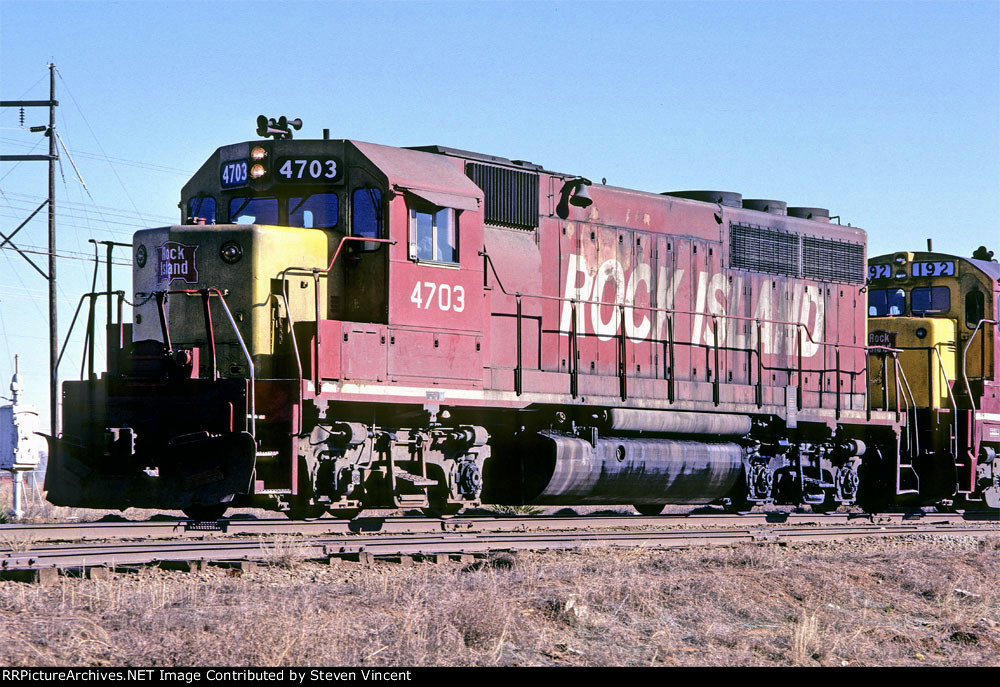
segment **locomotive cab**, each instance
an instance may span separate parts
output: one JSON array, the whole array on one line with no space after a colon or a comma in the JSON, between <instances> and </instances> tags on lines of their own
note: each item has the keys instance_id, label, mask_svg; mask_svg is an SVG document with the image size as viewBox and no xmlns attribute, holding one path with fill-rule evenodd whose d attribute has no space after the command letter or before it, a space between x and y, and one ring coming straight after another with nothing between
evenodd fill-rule
<instances>
[{"instance_id":1,"label":"locomotive cab","mask_svg":"<svg viewBox=\"0 0 1000 687\"><path fill-rule=\"evenodd\" d=\"M287 508L304 493L315 494L315 467L301 465L299 443L305 423L315 424L318 417L302 418L303 399L332 386L360 388L393 380L433 385L446 378L470 386L482 382L481 221L477 216L482 193L454 164L426 153L349 141L245 141L218 149L181 190L181 225L138 231L134 239L133 287L135 299L130 343L124 333L117 354L109 354L109 373L104 379L65 383L63 437L57 441L50 496L54 501L99 507L156 505L181 508L200 515L220 511L219 504L276 499ZM156 397L147 411L139 409L142 394ZM426 489L419 489L415 505L428 505ZM430 482L423 476L409 481L419 486ZM212 483L201 490L190 487L200 481ZM484 443L482 431L473 433L476 442Z\"/></svg>"}]
</instances>

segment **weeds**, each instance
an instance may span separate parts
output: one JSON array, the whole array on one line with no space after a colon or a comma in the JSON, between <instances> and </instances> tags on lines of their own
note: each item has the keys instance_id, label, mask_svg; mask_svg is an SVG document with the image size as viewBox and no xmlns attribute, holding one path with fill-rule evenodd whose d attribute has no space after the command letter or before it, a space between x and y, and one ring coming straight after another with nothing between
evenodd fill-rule
<instances>
[{"instance_id":1,"label":"weeds","mask_svg":"<svg viewBox=\"0 0 1000 687\"><path fill-rule=\"evenodd\" d=\"M278 535L270 541L262 542L260 546L261 552L261 561L266 565L276 566L287 569L292 569L309 558L309 548L306 542L291 536Z\"/></svg>"},{"instance_id":2,"label":"weeds","mask_svg":"<svg viewBox=\"0 0 1000 687\"><path fill-rule=\"evenodd\" d=\"M803 609L801 616L792 633L791 650L792 661L796 665L805 665L808 659L816 659L820 657L818 653L819 639L819 624L815 613L808 613Z\"/></svg>"},{"instance_id":3,"label":"weeds","mask_svg":"<svg viewBox=\"0 0 1000 687\"><path fill-rule=\"evenodd\" d=\"M5 534L0 537L0 550L15 553L23 553L31 550L36 542L36 537L30 534L24 533L20 534Z\"/></svg>"},{"instance_id":4,"label":"weeds","mask_svg":"<svg viewBox=\"0 0 1000 687\"><path fill-rule=\"evenodd\" d=\"M534 505L518 505L514 506L504 505L484 504L482 509L496 515L505 516L534 516L542 514L544 509L540 506Z\"/></svg>"}]
</instances>

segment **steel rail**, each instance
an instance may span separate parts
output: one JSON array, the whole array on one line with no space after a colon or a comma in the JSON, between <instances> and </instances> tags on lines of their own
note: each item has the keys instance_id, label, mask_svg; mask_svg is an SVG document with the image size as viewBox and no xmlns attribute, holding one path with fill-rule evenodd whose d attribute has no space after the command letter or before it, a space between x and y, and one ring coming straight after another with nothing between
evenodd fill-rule
<instances>
[{"instance_id":1,"label":"steel rail","mask_svg":"<svg viewBox=\"0 0 1000 687\"><path fill-rule=\"evenodd\" d=\"M695 527L750 525L802 525L825 526L858 523L886 524L1000 521L1000 513L988 510L960 513L891 513L872 515L861 513L835 513L825 514L773 512L769 513L731 514L721 513L648 516L621 514L604 514L581 516L546 515L530 516L461 516L445 519L417 517L359 517L349 521L328 518L306 521L279 519L226 519L210 522L199 522L184 518L150 521L121 521L82 523L17 523L0 525L0 549L21 542L108 540L131 538L200 537L224 535L272 535L277 534L306 535L367 533L412 534L452 531L488 532L566 530L577 528L606 528Z\"/></svg>"},{"instance_id":2,"label":"steel rail","mask_svg":"<svg viewBox=\"0 0 1000 687\"><path fill-rule=\"evenodd\" d=\"M369 534L317 537L295 540L256 538L231 538L208 540L178 540L58 545L53 544L0 554L0 569L8 571L97 566L113 567L171 561L218 561L261 560L290 551L303 558L350 557L366 552L370 556L399 556L483 553L495 551L569 549L595 547L618 548L670 548L755 542L812 542L868 537L927 535L1000 536L1000 527L993 525L973 525L946 523L917 523L892 525L869 524L848 526L810 527L801 526L779 527L774 526L702 529L610 530L531 532L445 532L415 535L373 535Z\"/></svg>"}]
</instances>

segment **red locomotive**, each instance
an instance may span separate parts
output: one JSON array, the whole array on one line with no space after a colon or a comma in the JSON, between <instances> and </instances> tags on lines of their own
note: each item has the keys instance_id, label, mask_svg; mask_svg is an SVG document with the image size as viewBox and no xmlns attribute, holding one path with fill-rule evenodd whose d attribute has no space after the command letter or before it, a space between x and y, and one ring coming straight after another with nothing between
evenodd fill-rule
<instances>
[{"instance_id":1,"label":"red locomotive","mask_svg":"<svg viewBox=\"0 0 1000 687\"><path fill-rule=\"evenodd\" d=\"M219 517L228 507L251 505L286 511L294 518L388 506L446 513L484 502L510 504L633 504L645 514L671 503L719 503L738 509L765 502L806 503L823 510L859 500L872 509L899 500L901 467L918 463L909 406L870 409L865 287L866 249L864 231L830 223L827 211L709 191L656 194L608 186L525 162L439 147L397 148L346 140L293 140L284 123L262 121L260 133L275 138L220 147L182 189L182 225L138 231L134 239L134 321L110 327L107 375L64 384L63 432L52 448L46 487L54 504L109 508L179 508L195 517ZM939 500L956 489L920 484L915 499Z\"/></svg>"}]
</instances>

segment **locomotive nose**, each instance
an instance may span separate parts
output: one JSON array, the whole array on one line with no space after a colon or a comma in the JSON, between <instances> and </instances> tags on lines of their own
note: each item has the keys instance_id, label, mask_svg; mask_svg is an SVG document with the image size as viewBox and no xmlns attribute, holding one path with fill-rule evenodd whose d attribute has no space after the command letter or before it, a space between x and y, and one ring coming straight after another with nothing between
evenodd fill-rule
<instances>
[{"instance_id":1,"label":"locomotive nose","mask_svg":"<svg viewBox=\"0 0 1000 687\"><path fill-rule=\"evenodd\" d=\"M231 224L223 225L184 225L138 231L135 240L146 259L133 263L133 283L137 297L133 341L158 340L174 352L185 348L196 352L194 359L193 377L212 377L209 361L215 360L217 373L224 377L248 377L251 358L259 378L270 377L275 371L275 359L288 358L292 323L316 319L316 306L327 298L327 276L302 278L300 273L289 274L288 266L326 267L328 239L324 231L293 227ZM177 292L199 292L208 289L224 298L228 311L214 294L206 307L202 299Z\"/></svg>"}]
</instances>

